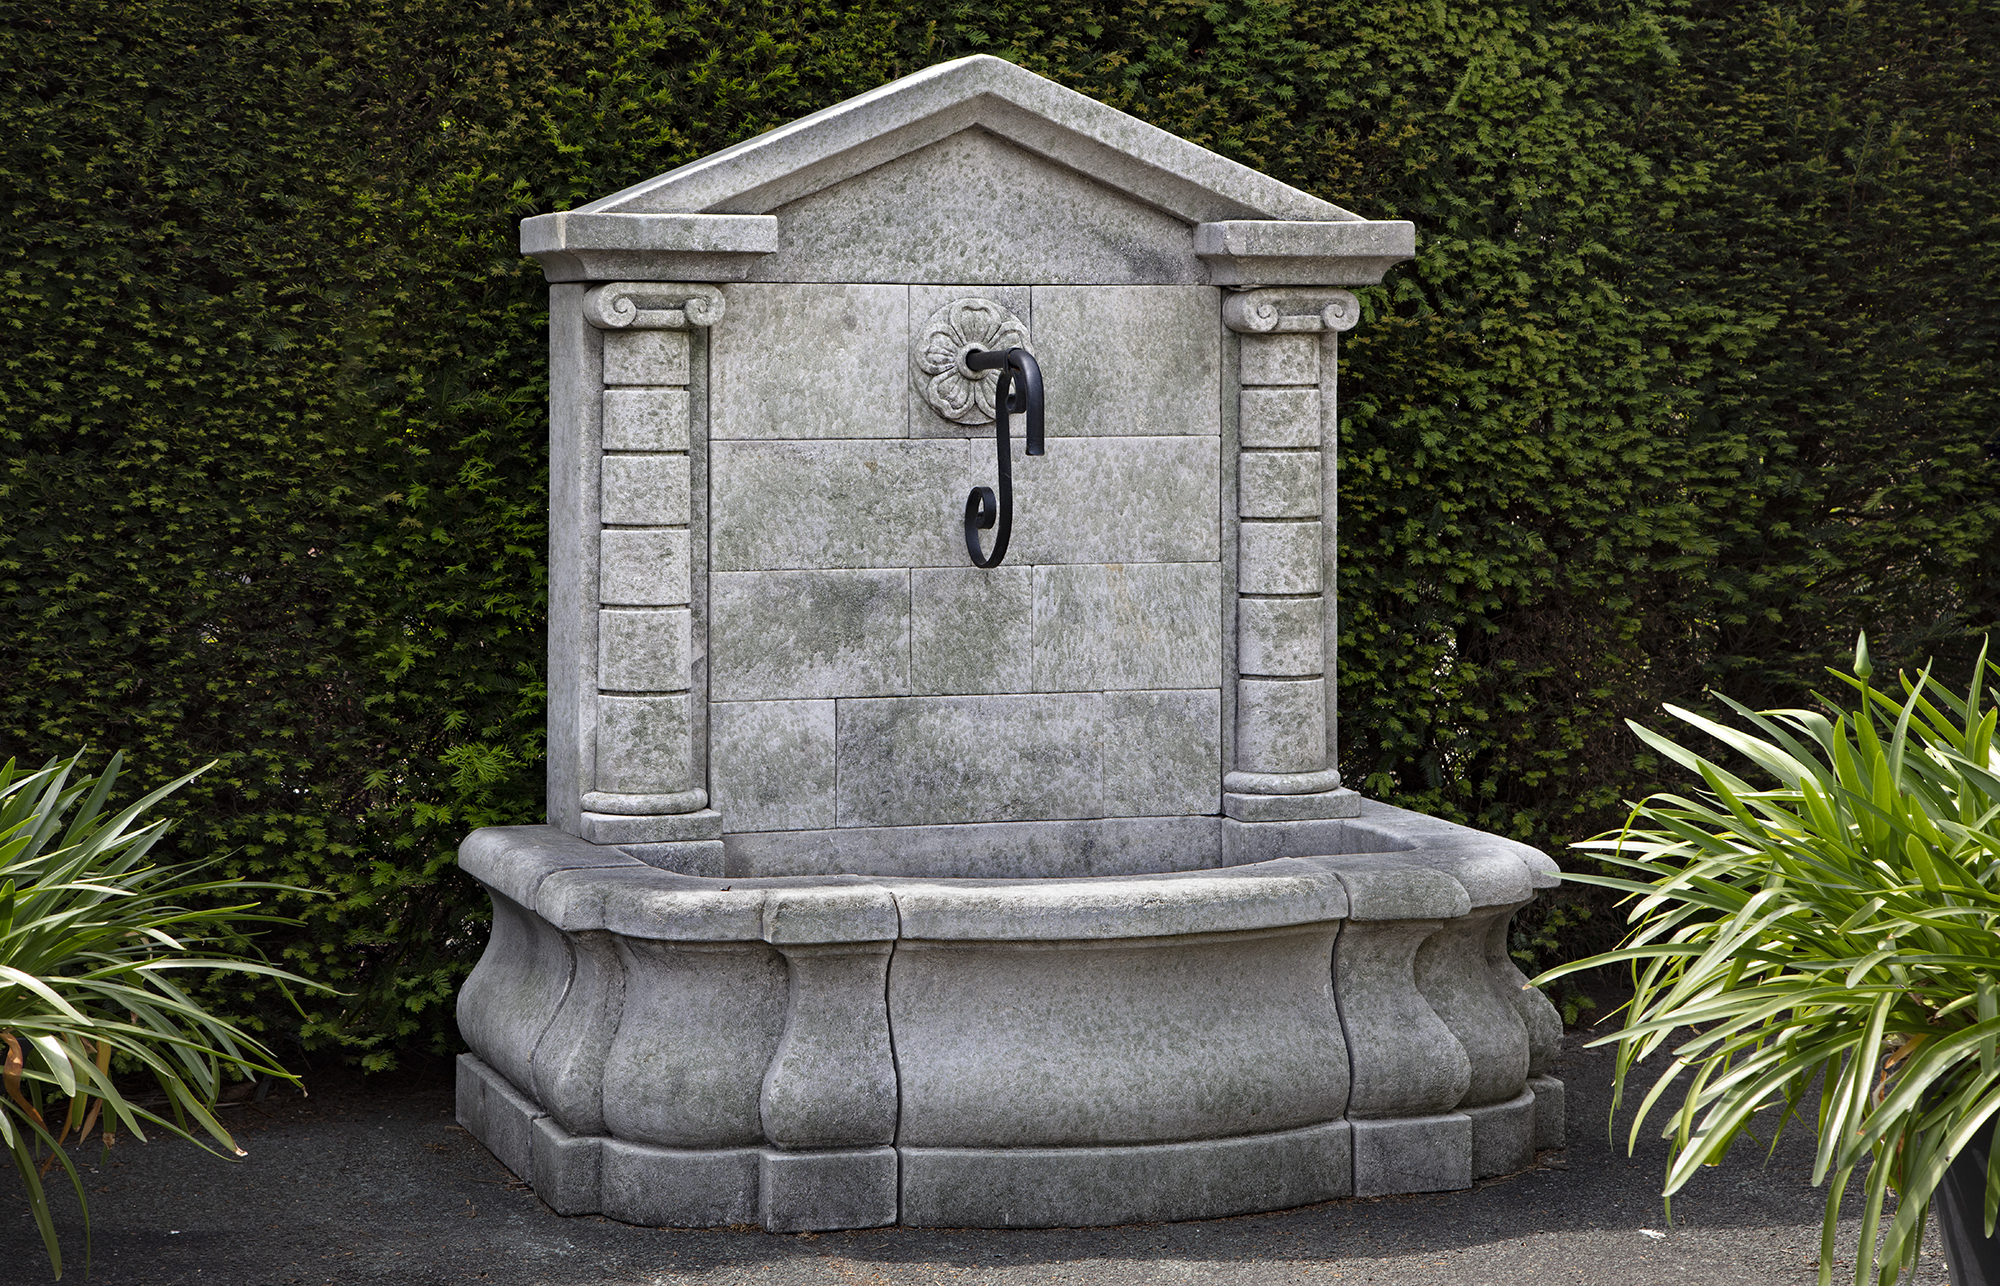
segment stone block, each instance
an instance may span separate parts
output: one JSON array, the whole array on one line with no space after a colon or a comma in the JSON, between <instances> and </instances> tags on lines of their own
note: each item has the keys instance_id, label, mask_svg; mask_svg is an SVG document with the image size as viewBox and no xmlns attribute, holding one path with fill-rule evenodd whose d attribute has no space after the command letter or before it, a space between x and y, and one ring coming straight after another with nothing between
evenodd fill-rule
<instances>
[{"instance_id":1,"label":"stone block","mask_svg":"<svg viewBox=\"0 0 2000 1286\"><path fill-rule=\"evenodd\" d=\"M1238 592L1242 594L1271 595L1317 594L1322 591L1324 564L1322 523L1315 521L1275 521L1251 520L1239 524Z\"/></svg>"},{"instance_id":2,"label":"stone block","mask_svg":"<svg viewBox=\"0 0 2000 1286\"><path fill-rule=\"evenodd\" d=\"M660 693L686 691L690 684L691 632L690 611L684 607L659 609L602 609L599 613L599 644L598 687L608 691Z\"/></svg>"},{"instance_id":3,"label":"stone block","mask_svg":"<svg viewBox=\"0 0 2000 1286\"><path fill-rule=\"evenodd\" d=\"M689 522L690 496L690 473L688 455L650 453L637 455L609 454L602 459L600 520L607 525L658 526L684 526Z\"/></svg>"},{"instance_id":4,"label":"stone block","mask_svg":"<svg viewBox=\"0 0 2000 1286\"><path fill-rule=\"evenodd\" d=\"M710 784L713 806L726 817L731 832L826 828L835 825L835 703L830 700L807 701L719 702L710 705Z\"/></svg>"},{"instance_id":5,"label":"stone block","mask_svg":"<svg viewBox=\"0 0 2000 1286\"><path fill-rule=\"evenodd\" d=\"M600 539L599 598L603 604L617 606L675 606L689 603L691 582L690 542L687 530L665 529L612 529L603 530Z\"/></svg>"},{"instance_id":6,"label":"stone block","mask_svg":"<svg viewBox=\"0 0 2000 1286\"><path fill-rule=\"evenodd\" d=\"M1291 1208L1350 1195L1352 1188L1352 1136L1347 1122L1336 1121L1304 1129L1242 1138L1121 1147L970 1149L903 1147L903 1223L923 1227L1078 1227L1166 1221Z\"/></svg>"},{"instance_id":7,"label":"stone block","mask_svg":"<svg viewBox=\"0 0 2000 1286\"><path fill-rule=\"evenodd\" d=\"M662 815L635 815L609 814L587 811L582 812L582 838L596 845L613 846L719 840L722 834L720 813L705 807L695 811Z\"/></svg>"},{"instance_id":8,"label":"stone block","mask_svg":"<svg viewBox=\"0 0 2000 1286\"><path fill-rule=\"evenodd\" d=\"M857 1150L789 1152L767 1147L759 1152L758 1221L767 1233L786 1233L886 1226L898 1221L899 1166L896 1148L884 1146Z\"/></svg>"},{"instance_id":9,"label":"stone block","mask_svg":"<svg viewBox=\"0 0 2000 1286\"><path fill-rule=\"evenodd\" d=\"M1389 1120L1449 1113L1459 1103L1471 1079L1470 1061L1450 1030L1432 1010L1414 983L1414 958L1419 944L1438 928L1438 920L1350 921L1343 928L1334 955L1333 981L1353 1062L1352 1090L1346 1113L1353 1120ZM1349 883L1350 900L1358 907L1364 900Z\"/></svg>"},{"instance_id":10,"label":"stone block","mask_svg":"<svg viewBox=\"0 0 2000 1286\"><path fill-rule=\"evenodd\" d=\"M1325 687L1322 679L1251 679L1237 681L1236 767L1244 771L1262 773L1297 773L1318 771L1326 766L1325 713Z\"/></svg>"},{"instance_id":11,"label":"stone block","mask_svg":"<svg viewBox=\"0 0 2000 1286\"><path fill-rule=\"evenodd\" d=\"M1566 1146L1565 1088L1561 1079L1547 1076L1534 1076L1529 1079L1528 1087L1535 1097L1534 1124L1534 1148L1539 1149L1558 1149Z\"/></svg>"},{"instance_id":12,"label":"stone block","mask_svg":"<svg viewBox=\"0 0 2000 1286\"><path fill-rule=\"evenodd\" d=\"M712 330L710 439L905 438L908 434L908 288L898 285L789 284L727 286L727 312Z\"/></svg>"},{"instance_id":13,"label":"stone block","mask_svg":"<svg viewBox=\"0 0 2000 1286\"><path fill-rule=\"evenodd\" d=\"M457 1005L458 1026L469 1047L495 1075L517 1084L523 1093L533 1093L533 1052L564 1000L571 971L571 948L562 935L521 902L488 883L492 909L491 947L460 989Z\"/></svg>"},{"instance_id":14,"label":"stone block","mask_svg":"<svg viewBox=\"0 0 2000 1286\"><path fill-rule=\"evenodd\" d=\"M1094 695L950 696L841 701L838 713L838 814L840 826L900 826L958 822L1014 821L1096 817L1102 813L1101 744L1097 727L1103 716L1102 699Z\"/></svg>"},{"instance_id":15,"label":"stone block","mask_svg":"<svg viewBox=\"0 0 2000 1286\"><path fill-rule=\"evenodd\" d=\"M645 1227L705 1227L738 1226L754 1222L758 1211L759 1148L675 1149L606 1138L601 1146L600 1213L616 1220Z\"/></svg>"},{"instance_id":16,"label":"stone block","mask_svg":"<svg viewBox=\"0 0 2000 1286\"><path fill-rule=\"evenodd\" d=\"M1105 694L1106 719L1102 727L1103 812L1108 816L1159 817L1210 814L1219 810L1221 692L1210 689L1197 691L1119 691Z\"/></svg>"},{"instance_id":17,"label":"stone block","mask_svg":"<svg viewBox=\"0 0 2000 1286\"><path fill-rule=\"evenodd\" d=\"M1220 565L1213 563L1122 564L1042 566L1034 569L1034 690L1045 692L1217 687L1221 678Z\"/></svg>"},{"instance_id":18,"label":"stone block","mask_svg":"<svg viewBox=\"0 0 2000 1286\"><path fill-rule=\"evenodd\" d=\"M972 484L965 441L787 442L717 442L712 449L710 522L713 570L723 572L775 569L963 566L966 562L962 531L964 496ZM986 440L983 470L993 472L993 448Z\"/></svg>"},{"instance_id":19,"label":"stone block","mask_svg":"<svg viewBox=\"0 0 2000 1286\"><path fill-rule=\"evenodd\" d=\"M596 1214L600 1208L600 1171L602 1136L572 1136L550 1117L542 1116L532 1122L531 1163L536 1195L559 1215Z\"/></svg>"},{"instance_id":20,"label":"stone block","mask_svg":"<svg viewBox=\"0 0 2000 1286\"><path fill-rule=\"evenodd\" d=\"M911 571L911 688L913 695L971 695L1030 691L1034 674L1034 568L1004 565L990 570L969 567L918 569Z\"/></svg>"},{"instance_id":21,"label":"stone block","mask_svg":"<svg viewBox=\"0 0 2000 1286\"><path fill-rule=\"evenodd\" d=\"M890 695L909 692L909 572L900 570L828 570L713 574L710 579L710 699L717 701L747 701Z\"/></svg>"},{"instance_id":22,"label":"stone block","mask_svg":"<svg viewBox=\"0 0 2000 1286\"><path fill-rule=\"evenodd\" d=\"M1340 788L1326 791L1295 794L1256 794L1225 791L1222 798L1222 811L1230 820L1246 823L1284 823L1352 818L1361 815L1363 800L1358 793L1349 789ZM1289 852L1300 851L1294 846ZM1313 847L1312 852L1322 851Z\"/></svg>"},{"instance_id":23,"label":"stone block","mask_svg":"<svg viewBox=\"0 0 2000 1286\"><path fill-rule=\"evenodd\" d=\"M885 1009L886 974L892 941L848 941L780 945L790 969L790 996L785 1033L764 1079L760 1109L766 1139L785 1150L870 1147L894 1142L898 1115L898 1082ZM897 930L893 902L884 890L854 890L873 897L874 906L827 907L825 896L793 899L804 904L796 926L812 936L850 938L859 930L893 939ZM771 928L784 933L786 915L781 911Z\"/></svg>"},{"instance_id":24,"label":"stone block","mask_svg":"<svg viewBox=\"0 0 2000 1286\"><path fill-rule=\"evenodd\" d=\"M1014 456L1016 512L1009 562L1020 564L1183 562L1216 561L1219 550L1220 439L1212 437L1051 439L1045 457ZM993 485L994 453L990 440L967 442L966 485ZM958 541L950 566L963 563L962 520L964 489L957 490L952 513Z\"/></svg>"},{"instance_id":25,"label":"stone block","mask_svg":"<svg viewBox=\"0 0 2000 1286\"><path fill-rule=\"evenodd\" d=\"M1241 448L1318 448L1322 443L1320 394L1317 387L1245 389L1239 394L1238 442Z\"/></svg>"},{"instance_id":26,"label":"stone block","mask_svg":"<svg viewBox=\"0 0 2000 1286\"><path fill-rule=\"evenodd\" d=\"M456 1121L523 1182L533 1183L533 1122L547 1114L474 1054L460 1054L456 1061Z\"/></svg>"},{"instance_id":27,"label":"stone block","mask_svg":"<svg viewBox=\"0 0 2000 1286\"><path fill-rule=\"evenodd\" d=\"M603 383L608 386L686 386L690 381L690 336L686 331L666 330L608 332L603 335Z\"/></svg>"},{"instance_id":28,"label":"stone block","mask_svg":"<svg viewBox=\"0 0 2000 1286\"><path fill-rule=\"evenodd\" d=\"M1457 1112L1439 1115L1391 1120L1353 1121L1354 1197L1370 1197L1409 1193L1463 1190L1473 1184L1471 1119Z\"/></svg>"},{"instance_id":29,"label":"stone block","mask_svg":"<svg viewBox=\"0 0 2000 1286\"><path fill-rule=\"evenodd\" d=\"M1320 336L1308 332L1263 336L1242 335L1240 342L1239 381L1243 386L1300 386L1317 385L1320 378Z\"/></svg>"},{"instance_id":30,"label":"stone block","mask_svg":"<svg viewBox=\"0 0 2000 1286\"><path fill-rule=\"evenodd\" d=\"M1241 675L1298 678L1320 676L1324 674L1324 601L1319 595L1301 598L1239 599L1237 603L1237 669Z\"/></svg>"},{"instance_id":31,"label":"stone block","mask_svg":"<svg viewBox=\"0 0 2000 1286\"><path fill-rule=\"evenodd\" d=\"M1525 1089L1518 1097L1498 1103L1460 1109L1460 1113L1470 1118L1472 1142L1472 1176L1475 1180L1520 1172L1534 1166L1536 1112L1534 1091Z\"/></svg>"},{"instance_id":32,"label":"stone block","mask_svg":"<svg viewBox=\"0 0 2000 1286\"><path fill-rule=\"evenodd\" d=\"M1238 465L1238 511L1241 516L1255 518L1318 518L1321 514L1321 457L1318 451L1282 451L1246 450L1240 455Z\"/></svg>"},{"instance_id":33,"label":"stone block","mask_svg":"<svg viewBox=\"0 0 2000 1286\"><path fill-rule=\"evenodd\" d=\"M602 393L602 448L607 451L680 452L690 450L690 393L683 388L611 388Z\"/></svg>"},{"instance_id":34,"label":"stone block","mask_svg":"<svg viewBox=\"0 0 2000 1286\"><path fill-rule=\"evenodd\" d=\"M1220 315L1216 291L1205 286L1035 286L1033 301L1037 344L1057 362L1046 383L1046 426L1050 437L1219 435Z\"/></svg>"},{"instance_id":35,"label":"stone block","mask_svg":"<svg viewBox=\"0 0 2000 1286\"><path fill-rule=\"evenodd\" d=\"M718 840L689 840L621 845L623 851L655 868L697 877L718 878L724 874L725 849L722 841Z\"/></svg>"},{"instance_id":36,"label":"stone block","mask_svg":"<svg viewBox=\"0 0 2000 1286\"><path fill-rule=\"evenodd\" d=\"M1216 819L1205 815L943 825L927 825L732 834L725 839L727 875L738 878L842 874L960 879L1071 878L1118 876L1213 868L1221 863Z\"/></svg>"},{"instance_id":37,"label":"stone block","mask_svg":"<svg viewBox=\"0 0 2000 1286\"><path fill-rule=\"evenodd\" d=\"M1529 1072L1530 1054L1526 1027L1512 1000L1486 966L1485 945L1490 925L1511 918L1511 905L1476 907L1470 914L1449 920L1423 944L1415 960L1415 977L1426 1002L1452 1032L1470 1060L1471 1076L1467 1090L1456 1106L1458 1111L1519 1098ZM1462 887L1475 882L1461 879Z\"/></svg>"},{"instance_id":38,"label":"stone block","mask_svg":"<svg viewBox=\"0 0 2000 1286\"><path fill-rule=\"evenodd\" d=\"M637 697L602 695L597 699L598 725L595 783L597 791L616 794L652 794L684 791L691 788L690 696L685 695Z\"/></svg>"}]
</instances>

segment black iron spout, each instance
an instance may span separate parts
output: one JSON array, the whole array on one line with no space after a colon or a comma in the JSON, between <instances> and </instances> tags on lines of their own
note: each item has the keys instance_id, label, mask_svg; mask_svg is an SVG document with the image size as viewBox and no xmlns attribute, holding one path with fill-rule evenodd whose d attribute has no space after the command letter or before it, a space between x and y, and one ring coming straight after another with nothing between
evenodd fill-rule
<instances>
[{"instance_id":1,"label":"black iron spout","mask_svg":"<svg viewBox=\"0 0 2000 1286\"><path fill-rule=\"evenodd\" d=\"M993 488L975 487L968 495L964 512L966 548L975 566L988 570L1003 561L1010 539L1013 508L1009 420L1013 412L1025 413L1026 454L1033 457L1045 454L1042 377L1037 363L1031 354L1019 347L1006 350L973 350L964 357L965 366L972 371L998 370L995 394L995 435L998 458L998 497ZM982 555L978 531L993 529L997 527L992 554Z\"/></svg>"}]
</instances>

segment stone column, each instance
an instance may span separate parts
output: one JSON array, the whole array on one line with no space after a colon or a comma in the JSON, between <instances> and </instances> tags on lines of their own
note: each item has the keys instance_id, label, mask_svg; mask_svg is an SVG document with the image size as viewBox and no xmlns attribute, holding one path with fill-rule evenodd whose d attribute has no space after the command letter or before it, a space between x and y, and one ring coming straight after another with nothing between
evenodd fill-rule
<instances>
[{"instance_id":1,"label":"stone column","mask_svg":"<svg viewBox=\"0 0 2000 1286\"><path fill-rule=\"evenodd\" d=\"M1341 289L1291 287L1242 291L1224 296L1223 321L1238 339L1236 684L1234 756L1224 780L1223 812L1238 821L1285 821L1358 815L1360 796L1341 787L1336 756L1334 568L1336 564L1336 373L1338 332L1352 328L1360 314L1355 296Z\"/></svg>"},{"instance_id":2,"label":"stone column","mask_svg":"<svg viewBox=\"0 0 2000 1286\"><path fill-rule=\"evenodd\" d=\"M596 538L595 639L571 639L573 670L594 675L578 694L583 732L577 747L578 834L596 843L671 845L647 858L686 871L720 864L720 816L708 806L700 588L704 566L701 404L705 390L705 330L722 317L722 292L709 285L618 282L593 287L581 296L581 320L596 331L601 358L595 378L576 381L583 396L598 398L595 443L590 442L588 407L577 408L576 474L577 544ZM580 364L591 365L585 343ZM597 486L587 485L593 463Z\"/></svg>"}]
</instances>

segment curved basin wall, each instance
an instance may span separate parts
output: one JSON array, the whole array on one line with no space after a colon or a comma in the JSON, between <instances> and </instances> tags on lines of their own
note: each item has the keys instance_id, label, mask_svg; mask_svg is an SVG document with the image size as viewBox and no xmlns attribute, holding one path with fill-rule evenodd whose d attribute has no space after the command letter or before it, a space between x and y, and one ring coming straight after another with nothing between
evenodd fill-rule
<instances>
[{"instance_id":1,"label":"curved basin wall","mask_svg":"<svg viewBox=\"0 0 2000 1286\"><path fill-rule=\"evenodd\" d=\"M673 873L547 827L488 828L465 841L460 863L494 895L495 936L461 994L460 1120L556 1209L660 1226L757 1222L774 1231L882 1225L1073 1226L1235 1214L1347 1196L1450 1189L1531 1164L1535 1148L1561 1144L1561 1084L1545 1075L1561 1025L1504 954L1510 914L1556 878L1552 862L1531 849L1399 810L1369 804L1360 820L1312 823L1284 838L1262 827L1255 843L1313 856L1237 853L1258 859L1206 870L1080 879L958 880L871 875L730 879Z\"/></svg>"}]
</instances>

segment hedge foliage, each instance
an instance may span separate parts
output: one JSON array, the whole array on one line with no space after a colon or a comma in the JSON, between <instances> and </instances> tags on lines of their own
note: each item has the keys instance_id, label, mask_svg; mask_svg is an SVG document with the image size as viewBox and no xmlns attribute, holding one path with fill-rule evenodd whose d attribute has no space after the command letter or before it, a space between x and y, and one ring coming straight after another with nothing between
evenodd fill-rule
<instances>
[{"instance_id":1,"label":"hedge foliage","mask_svg":"<svg viewBox=\"0 0 2000 1286\"><path fill-rule=\"evenodd\" d=\"M1394 272L1347 343L1343 393L1343 768L1368 793L1552 846L1602 827L1653 780L1619 722L1715 686L1759 705L1798 699L1864 627L1890 662L1961 654L2000 614L2000 10L1982 0L1606 0L907 4L737 0L330 0L308 4L67 0L4 6L0 362L0 753L37 761L88 744L160 780L221 759L184 797L183 849L221 855L227 871L324 891L291 906L304 925L266 948L350 993L301 1023L255 992L216 994L282 1039L358 1052L370 1067L454 1043L449 1000L485 936L481 901L449 859L467 828L540 819L545 481L544 283L513 247L520 217L574 205L939 60L990 51L1361 213L1417 221L1421 258ZM1537 949L1567 955L1603 931L1570 911L1529 930Z\"/></svg>"}]
</instances>

